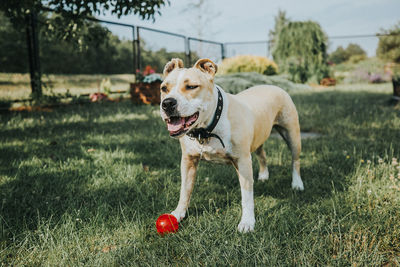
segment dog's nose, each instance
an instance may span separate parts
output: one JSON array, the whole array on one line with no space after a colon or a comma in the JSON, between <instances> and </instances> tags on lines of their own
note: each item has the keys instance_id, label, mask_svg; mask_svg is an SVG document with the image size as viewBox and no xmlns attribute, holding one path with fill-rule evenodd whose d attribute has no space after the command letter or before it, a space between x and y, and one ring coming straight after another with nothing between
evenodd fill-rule
<instances>
[{"instance_id":1,"label":"dog's nose","mask_svg":"<svg viewBox=\"0 0 400 267\"><path fill-rule=\"evenodd\" d=\"M162 105L162 109L167 112L171 112L175 110L177 103L176 99L172 98L165 98L167 99L163 100Z\"/></svg>"}]
</instances>

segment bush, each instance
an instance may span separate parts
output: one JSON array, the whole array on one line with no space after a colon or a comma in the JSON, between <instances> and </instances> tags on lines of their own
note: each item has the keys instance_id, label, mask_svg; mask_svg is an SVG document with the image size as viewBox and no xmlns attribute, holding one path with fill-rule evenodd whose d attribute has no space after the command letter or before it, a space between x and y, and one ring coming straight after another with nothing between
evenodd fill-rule
<instances>
[{"instance_id":1,"label":"bush","mask_svg":"<svg viewBox=\"0 0 400 267\"><path fill-rule=\"evenodd\" d=\"M368 58L353 64L350 60L345 63L340 64L330 67L336 79L341 82L350 84L353 83L373 83L386 82L390 81L390 74L385 69L385 62L377 58Z\"/></svg>"},{"instance_id":2,"label":"bush","mask_svg":"<svg viewBox=\"0 0 400 267\"><path fill-rule=\"evenodd\" d=\"M266 75L273 75L278 73L278 67L275 62L265 57L260 56L248 55L241 55L233 57L224 59L221 64L218 65L218 74L225 74L245 72L255 72Z\"/></svg>"},{"instance_id":3,"label":"bush","mask_svg":"<svg viewBox=\"0 0 400 267\"><path fill-rule=\"evenodd\" d=\"M300 89L307 89L311 87L301 84L296 84L290 81L284 77L280 75L268 76L253 72L244 73L244 72L240 73L222 75L218 75L215 79L215 83L221 86L225 91L229 93L236 94L246 89L256 85L260 85L265 84L274 85L278 86L287 91L295 90Z\"/></svg>"},{"instance_id":4,"label":"bush","mask_svg":"<svg viewBox=\"0 0 400 267\"><path fill-rule=\"evenodd\" d=\"M356 63L366 58L366 52L357 44L350 43L345 50L342 46L337 47L337 49L330 54L328 58L328 61L335 64L339 64L347 61L351 61L351 63Z\"/></svg>"},{"instance_id":5,"label":"bush","mask_svg":"<svg viewBox=\"0 0 400 267\"><path fill-rule=\"evenodd\" d=\"M400 23L399 21L396 25L389 29L385 30L384 30L380 33L385 35L384 36L380 36L377 51L377 56L383 60L393 62L400 63Z\"/></svg>"},{"instance_id":6,"label":"bush","mask_svg":"<svg viewBox=\"0 0 400 267\"><path fill-rule=\"evenodd\" d=\"M290 22L282 28L277 42L273 50L273 57L283 71L285 73L289 73L291 81L303 83L307 81L318 82L323 78L328 76L327 57L327 37L318 23L311 21L302 22L298 21L296 22Z\"/></svg>"},{"instance_id":7,"label":"bush","mask_svg":"<svg viewBox=\"0 0 400 267\"><path fill-rule=\"evenodd\" d=\"M367 59L367 57L368 56L364 55L358 54L360 55L354 55L350 56L350 58L348 60L349 63L353 63L355 64Z\"/></svg>"}]
</instances>

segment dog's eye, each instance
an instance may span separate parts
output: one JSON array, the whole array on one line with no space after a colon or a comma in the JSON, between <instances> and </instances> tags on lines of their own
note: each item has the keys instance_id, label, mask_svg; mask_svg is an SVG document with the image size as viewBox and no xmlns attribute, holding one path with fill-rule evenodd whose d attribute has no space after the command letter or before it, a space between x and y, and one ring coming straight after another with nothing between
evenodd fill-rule
<instances>
[{"instance_id":1,"label":"dog's eye","mask_svg":"<svg viewBox=\"0 0 400 267\"><path fill-rule=\"evenodd\" d=\"M162 86L161 89L163 92L167 92L167 87L166 86Z\"/></svg>"},{"instance_id":2,"label":"dog's eye","mask_svg":"<svg viewBox=\"0 0 400 267\"><path fill-rule=\"evenodd\" d=\"M198 85L187 85L186 88L187 90L191 90L195 89L199 87Z\"/></svg>"}]
</instances>

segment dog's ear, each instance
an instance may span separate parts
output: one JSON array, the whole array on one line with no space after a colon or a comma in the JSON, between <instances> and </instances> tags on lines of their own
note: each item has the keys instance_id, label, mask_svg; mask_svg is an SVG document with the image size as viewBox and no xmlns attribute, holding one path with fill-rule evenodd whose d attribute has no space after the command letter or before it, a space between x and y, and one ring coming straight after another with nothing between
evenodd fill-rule
<instances>
[{"instance_id":1,"label":"dog's ear","mask_svg":"<svg viewBox=\"0 0 400 267\"><path fill-rule=\"evenodd\" d=\"M183 68L184 66L183 61L181 59L177 58L174 58L166 64L164 68L163 73L164 77L165 77L176 68Z\"/></svg>"},{"instance_id":2,"label":"dog's ear","mask_svg":"<svg viewBox=\"0 0 400 267\"><path fill-rule=\"evenodd\" d=\"M198 68L202 71L208 73L212 76L214 76L216 73L218 68L216 64L212 61L210 59L204 58L206 59L199 59L194 65L194 67Z\"/></svg>"}]
</instances>

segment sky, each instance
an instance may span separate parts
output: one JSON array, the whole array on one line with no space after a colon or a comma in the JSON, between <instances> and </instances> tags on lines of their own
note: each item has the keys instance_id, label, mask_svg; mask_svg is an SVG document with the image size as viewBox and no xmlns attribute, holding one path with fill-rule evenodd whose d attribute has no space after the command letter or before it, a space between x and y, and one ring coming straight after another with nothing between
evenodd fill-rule
<instances>
[{"instance_id":1,"label":"sky","mask_svg":"<svg viewBox=\"0 0 400 267\"><path fill-rule=\"evenodd\" d=\"M220 42L233 42L267 40L269 31L274 27L274 18L280 10L286 11L287 17L293 21L313 20L319 23L328 36L375 34L383 28L388 29L400 21L400 0L281 0L277 1L265 0L205 0L205 7L200 11L189 4L197 1L190 0L171 0L170 4L161 8L161 16L156 15L155 21L142 20L136 15L130 15L119 18L109 14L104 15L99 18L163 30ZM334 50L338 45L347 46L349 42L359 44L371 56L375 55L378 39L372 36L371 38L345 39L330 39L329 51ZM181 41L176 38L165 38L160 35L148 33L148 37L144 34L143 39L148 39L148 45L155 49L166 46L168 50L173 50L173 43L181 45ZM267 53L265 45L232 46L233 50L258 53ZM110 28L117 35L131 39L131 34L129 30L118 27ZM210 46L209 50L218 49ZM204 52L208 51L203 47Z\"/></svg>"}]
</instances>

